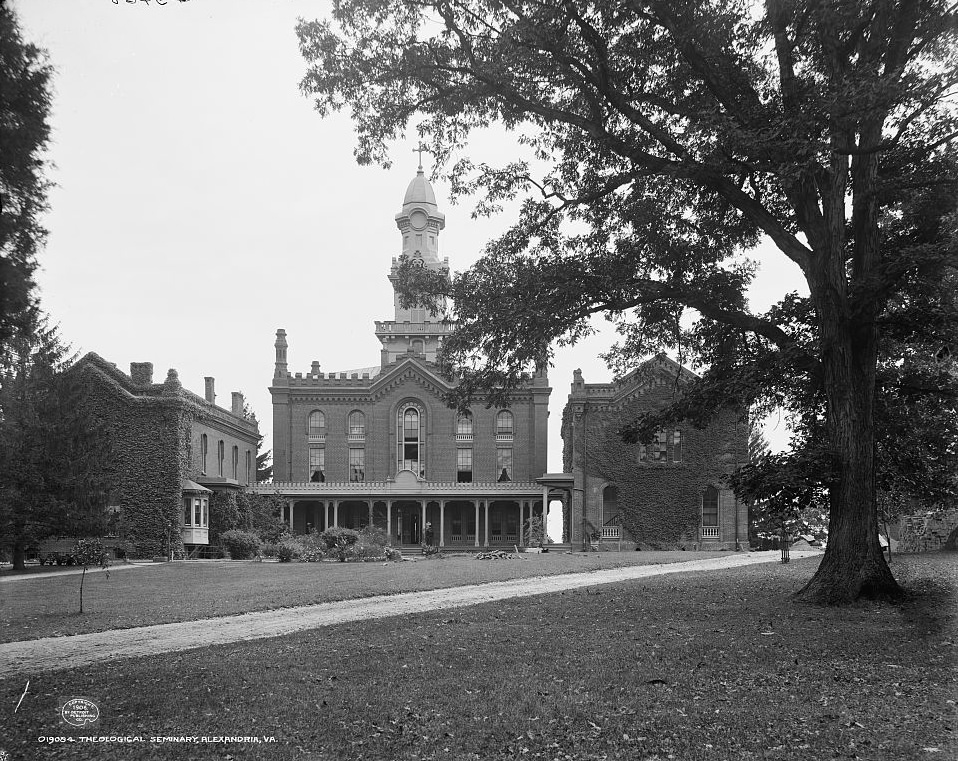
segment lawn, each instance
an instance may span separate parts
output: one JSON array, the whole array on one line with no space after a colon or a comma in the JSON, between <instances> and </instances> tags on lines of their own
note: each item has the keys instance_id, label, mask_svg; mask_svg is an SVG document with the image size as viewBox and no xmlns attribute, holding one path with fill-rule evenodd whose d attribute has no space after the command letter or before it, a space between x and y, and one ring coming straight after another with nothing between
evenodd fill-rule
<instances>
[{"instance_id":1,"label":"lawn","mask_svg":"<svg viewBox=\"0 0 958 761\"><path fill-rule=\"evenodd\" d=\"M305 605L383 594L388 594L620 566L680 562L730 553L631 552L627 553L522 553L524 559L479 561L469 554L394 563L355 563L181 562L118 571L107 576L103 573L87 574L84 584L84 615L78 613L79 576L58 574L0 583L0 607L3 611L0 643L237 614L253 611Z\"/></svg>"},{"instance_id":2,"label":"lawn","mask_svg":"<svg viewBox=\"0 0 958 761\"><path fill-rule=\"evenodd\" d=\"M36 675L17 714L11 713L25 686L8 679L0 684L6 731L0 746L17 758L34 756L73 759L536 759L709 759L951 759L956 754L956 585L958 561L954 553L895 558L895 571L913 593L905 603L893 606L866 603L834 610L793 604L786 597L814 572L816 559L699 574L664 576L447 611L333 627L279 638L156 656L96 668ZM93 734L143 737L142 744L39 745L36 737L65 734L55 715L58 696L85 695L100 705L102 721ZM276 745L155 745L151 736L275 736Z\"/></svg>"}]
</instances>

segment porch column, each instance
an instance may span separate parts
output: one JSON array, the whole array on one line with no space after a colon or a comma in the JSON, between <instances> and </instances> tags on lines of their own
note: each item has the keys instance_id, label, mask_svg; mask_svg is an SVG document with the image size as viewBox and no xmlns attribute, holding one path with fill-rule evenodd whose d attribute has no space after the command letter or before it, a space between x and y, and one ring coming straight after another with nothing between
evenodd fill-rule
<instances>
[{"instance_id":1,"label":"porch column","mask_svg":"<svg viewBox=\"0 0 958 761\"><path fill-rule=\"evenodd\" d=\"M542 516L543 532L542 543L544 547L546 541L546 537L548 534L547 530L548 516L548 498L546 494L542 504Z\"/></svg>"},{"instance_id":2,"label":"porch column","mask_svg":"<svg viewBox=\"0 0 958 761\"><path fill-rule=\"evenodd\" d=\"M484 528L485 532L485 546L490 546L489 529L489 517L490 503L489 499L484 501L485 513L485 524Z\"/></svg>"},{"instance_id":3,"label":"porch column","mask_svg":"<svg viewBox=\"0 0 958 761\"><path fill-rule=\"evenodd\" d=\"M445 546L444 541L444 512L446 500L440 500L440 535L439 546L441 547Z\"/></svg>"},{"instance_id":4,"label":"porch column","mask_svg":"<svg viewBox=\"0 0 958 761\"><path fill-rule=\"evenodd\" d=\"M333 527L339 527L338 516L338 510L339 500L333 500Z\"/></svg>"},{"instance_id":5,"label":"porch column","mask_svg":"<svg viewBox=\"0 0 958 761\"><path fill-rule=\"evenodd\" d=\"M295 501L292 499L289 503L289 520L290 534L294 533L294 513Z\"/></svg>"},{"instance_id":6,"label":"porch column","mask_svg":"<svg viewBox=\"0 0 958 761\"><path fill-rule=\"evenodd\" d=\"M371 529L373 527L374 515L374 500L370 499L368 502L368 513L369 525Z\"/></svg>"},{"instance_id":7,"label":"porch column","mask_svg":"<svg viewBox=\"0 0 958 761\"><path fill-rule=\"evenodd\" d=\"M519 503L518 543L520 547L524 547L524 533L523 529L526 500L520 500ZM531 510L530 512L530 519L531 517Z\"/></svg>"},{"instance_id":8,"label":"porch column","mask_svg":"<svg viewBox=\"0 0 958 761\"><path fill-rule=\"evenodd\" d=\"M420 543L425 542L425 533L427 514L427 500L421 500L422 518L420 530Z\"/></svg>"},{"instance_id":9,"label":"porch column","mask_svg":"<svg viewBox=\"0 0 958 761\"><path fill-rule=\"evenodd\" d=\"M479 510L480 500L474 500L475 510L475 531L474 544L476 548L480 546L479 538L480 534L480 519Z\"/></svg>"},{"instance_id":10,"label":"porch column","mask_svg":"<svg viewBox=\"0 0 958 761\"><path fill-rule=\"evenodd\" d=\"M391 547L392 523L391 518L391 514L392 500L386 500L386 505L387 509L386 514L387 545Z\"/></svg>"}]
</instances>

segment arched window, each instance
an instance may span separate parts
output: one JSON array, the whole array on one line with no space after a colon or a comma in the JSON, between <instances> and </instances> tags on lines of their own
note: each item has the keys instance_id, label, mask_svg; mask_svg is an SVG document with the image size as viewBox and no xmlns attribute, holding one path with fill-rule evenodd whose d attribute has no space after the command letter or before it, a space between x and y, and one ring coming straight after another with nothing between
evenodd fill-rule
<instances>
[{"instance_id":1,"label":"arched window","mask_svg":"<svg viewBox=\"0 0 958 761\"><path fill-rule=\"evenodd\" d=\"M458 437L473 437L473 417L471 412L466 411L459 414L457 418L457 427L456 432Z\"/></svg>"},{"instance_id":2,"label":"arched window","mask_svg":"<svg viewBox=\"0 0 958 761\"><path fill-rule=\"evenodd\" d=\"M513 414L507 410L502 410L497 414L496 423L496 435L512 437L514 430L514 421Z\"/></svg>"},{"instance_id":3,"label":"arched window","mask_svg":"<svg viewBox=\"0 0 958 761\"><path fill-rule=\"evenodd\" d=\"M205 476L207 468L208 446L208 437L205 433L201 435L201 456L202 460L201 469L201 473Z\"/></svg>"},{"instance_id":4,"label":"arched window","mask_svg":"<svg viewBox=\"0 0 958 761\"><path fill-rule=\"evenodd\" d=\"M702 511L702 527L718 527L719 508L718 491L715 487L710 485L705 490L703 494Z\"/></svg>"},{"instance_id":5,"label":"arched window","mask_svg":"<svg viewBox=\"0 0 958 761\"><path fill-rule=\"evenodd\" d=\"M222 477L224 474L225 446L223 439L218 442L218 476Z\"/></svg>"},{"instance_id":6,"label":"arched window","mask_svg":"<svg viewBox=\"0 0 958 761\"><path fill-rule=\"evenodd\" d=\"M425 357L425 342L421 339L414 339L412 342L412 347L413 351L416 356Z\"/></svg>"},{"instance_id":7,"label":"arched window","mask_svg":"<svg viewBox=\"0 0 958 761\"><path fill-rule=\"evenodd\" d=\"M422 421L420 411L414 406L410 405L400 408L398 418L398 437L399 447L397 467L397 471L408 470L420 477L424 477L424 466L422 432Z\"/></svg>"},{"instance_id":8,"label":"arched window","mask_svg":"<svg viewBox=\"0 0 958 761\"><path fill-rule=\"evenodd\" d=\"M238 446L234 445L232 448L232 477L237 480L238 477L239 451Z\"/></svg>"},{"instance_id":9,"label":"arched window","mask_svg":"<svg viewBox=\"0 0 958 761\"><path fill-rule=\"evenodd\" d=\"M313 436L320 436L325 435L326 429L326 420L325 415L322 411L316 410L309 414L308 421L308 435Z\"/></svg>"},{"instance_id":10,"label":"arched window","mask_svg":"<svg viewBox=\"0 0 958 761\"><path fill-rule=\"evenodd\" d=\"M355 410L348 415L348 436L365 437L365 416L361 411Z\"/></svg>"}]
</instances>

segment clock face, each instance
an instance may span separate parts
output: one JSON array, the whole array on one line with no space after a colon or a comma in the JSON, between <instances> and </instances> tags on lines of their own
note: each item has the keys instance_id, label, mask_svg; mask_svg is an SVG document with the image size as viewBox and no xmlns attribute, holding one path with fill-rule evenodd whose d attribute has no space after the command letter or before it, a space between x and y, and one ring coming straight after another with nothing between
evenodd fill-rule
<instances>
[{"instance_id":1,"label":"clock face","mask_svg":"<svg viewBox=\"0 0 958 761\"><path fill-rule=\"evenodd\" d=\"M416 209L410 216L410 223L413 228L417 230L421 230L425 228L427 220L426 214L421 210Z\"/></svg>"}]
</instances>

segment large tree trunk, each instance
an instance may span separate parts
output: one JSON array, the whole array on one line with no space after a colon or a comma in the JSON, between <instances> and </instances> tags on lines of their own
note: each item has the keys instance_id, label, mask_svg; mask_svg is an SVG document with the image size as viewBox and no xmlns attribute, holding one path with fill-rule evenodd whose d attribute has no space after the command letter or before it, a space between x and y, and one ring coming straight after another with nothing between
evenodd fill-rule
<instances>
[{"instance_id":1,"label":"large tree trunk","mask_svg":"<svg viewBox=\"0 0 958 761\"><path fill-rule=\"evenodd\" d=\"M810 285L818 316L822 339L822 360L827 407L829 444L834 458L834 480L830 485L829 531L826 551L816 574L796 595L799 599L820 604L844 604L860 598L893 599L903 594L889 568L880 545L874 478L874 401L877 360L877 332L871 310L852 316L842 298L844 275L838 268L844 266L843 257L835 257L830 265L825 263Z\"/></svg>"},{"instance_id":2,"label":"large tree trunk","mask_svg":"<svg viewBox=\"0 0 958 761\"><path fill-rule=\"evenodd\" d=\"M13 547L12 553L13 567L14 570L25 570L25 549L23 545L17 542Z\"/></svg>"}]
</instances>

